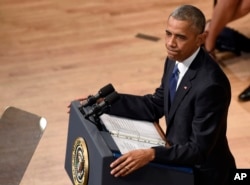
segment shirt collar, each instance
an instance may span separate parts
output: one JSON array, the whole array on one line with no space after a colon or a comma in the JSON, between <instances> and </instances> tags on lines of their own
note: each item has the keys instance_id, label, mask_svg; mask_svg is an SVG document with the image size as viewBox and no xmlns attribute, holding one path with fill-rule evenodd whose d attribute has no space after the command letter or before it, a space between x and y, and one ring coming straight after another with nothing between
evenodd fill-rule
<instances>
[{"instance_id":1,"label":"shirt collar","mask_svg":"<svg viewBox=\"0 0 250 185\"><path fill-rule=\"evenodd\" d=\"M176 61L176 64L178 64L178 68L181 76L183 76L186 72L193 61L194 59L197 55L200 49L200 46L192 55L183 61L181 62Z\"/></svg>"}]
</instances>

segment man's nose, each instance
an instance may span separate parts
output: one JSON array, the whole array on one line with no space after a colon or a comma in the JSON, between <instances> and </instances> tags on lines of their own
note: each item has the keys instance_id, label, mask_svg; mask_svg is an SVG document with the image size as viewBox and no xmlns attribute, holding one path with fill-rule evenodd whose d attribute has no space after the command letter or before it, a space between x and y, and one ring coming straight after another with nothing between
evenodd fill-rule
<instances>
[{"instance_id":1,"label":"man's nose","mask_svg":"<svg viewBox=\"0 0 250 185\"><path fill-rule=\"evenodd\" d=\"M166 39L166 43L168 46L175 47L176 45L176 39L172 36L167 38Z\"/></svg>"}]
</instances>

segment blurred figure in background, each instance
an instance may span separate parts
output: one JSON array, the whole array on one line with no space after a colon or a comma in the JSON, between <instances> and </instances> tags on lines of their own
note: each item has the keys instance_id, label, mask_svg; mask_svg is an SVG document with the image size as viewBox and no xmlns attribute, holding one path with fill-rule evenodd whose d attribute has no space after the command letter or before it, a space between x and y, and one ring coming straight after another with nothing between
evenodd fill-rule
<instances>
[{"instance_id":1,"label":"blurred figure in background","mask_svg":"<svg viewBox=\"0 0 250 185\"><path fill-rule=\"evenodd\" d=\"M230 51L239 56L241 51L250 52L250 39L236 31L226 27L227 24L242 17L246 15L250 12L250 0L214 0L214 8L211 20L207 23L206 30L208 34L205 43L205 47L208 52L214 56L214 52L215 48L224 51ZM250 100L250 85L239 95L239 100L246 101Z\"/></svg>"}]
</instances>

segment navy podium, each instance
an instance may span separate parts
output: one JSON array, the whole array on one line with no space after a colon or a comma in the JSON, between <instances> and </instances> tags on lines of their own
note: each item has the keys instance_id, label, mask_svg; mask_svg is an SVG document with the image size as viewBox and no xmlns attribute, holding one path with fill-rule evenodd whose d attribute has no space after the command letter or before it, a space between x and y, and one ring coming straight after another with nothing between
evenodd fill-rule
<instances>
[{"instance_id":1,"label":"navy podium","mask_svg":"<svg viewBox=\"0 0 250 185\"><path fill-rule=\"evenodd\" d=\"M69 120L68 134L66 150L65 165L65 169L73 184L78 185L156 185L194 185L194 178L192 168L180 167L151 163L127 176L116 178L110 175L110 164L117 156L117 152L116 154L117 147L110 135L110 134L104 131L100 131L92 121L87 120L79 110L80 105L80 101L72 101L71 106Z\"/></svg>"}]
</instances>

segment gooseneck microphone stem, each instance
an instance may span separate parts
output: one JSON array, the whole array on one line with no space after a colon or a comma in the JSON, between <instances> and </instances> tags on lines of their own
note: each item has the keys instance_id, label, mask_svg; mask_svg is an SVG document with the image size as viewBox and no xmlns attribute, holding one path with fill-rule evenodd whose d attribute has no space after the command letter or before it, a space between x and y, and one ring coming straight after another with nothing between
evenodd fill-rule
<instances>
[{"instance_id":1,"label":"gooseneck microphone stem","mask_svg":"<svg viewBox=\"0 0 250 185\"><path fill-rule=\"evenodd\" d=\"M115 91L113 92L106 97L104 98L102 102L98 104L94 104L92 107L92 108L85 116L85 118L87 118L91 116L93 116L97 117L101 115L105 112L111 107L112 103L113 103L119 99L119 96L117 92Z\"/></svg>"},{"instance_id":2,"label":"gooseneck microphone stem","mask_svg":"<svg viewBox=\"0 0 250 185\"><path fill-rule=\"evenodd\" d=\"M87 119L95 125L96 125L99 130L102 130L102 125L99 118L103 113L108 112L112 104L119 99L119 96L112 85L113 84L108 84L100 89L97 94L93 96L93 95L88 96L88 97L83 104L79 107L79 111L81 112L85 119Z\"/></svg>"},{"instance_id":3,"label":"gooseneck microphone stem","mask_svg":"<svg viewBox=\"0 0 250 185\"><path fill-rule=\"evenodd\" d=\"M113 92L103 99L103 101L98 104L99 103L94 104L90 110L85 114L85 119L87 119L92 122L92 123L96 125L96 126L99 130L103 130L103 126L100 121L100 117L103 113L108 112L110 108L112 103L113 103L119 99L119 96L117 92Z\"/></svg>"}]
</instances>

